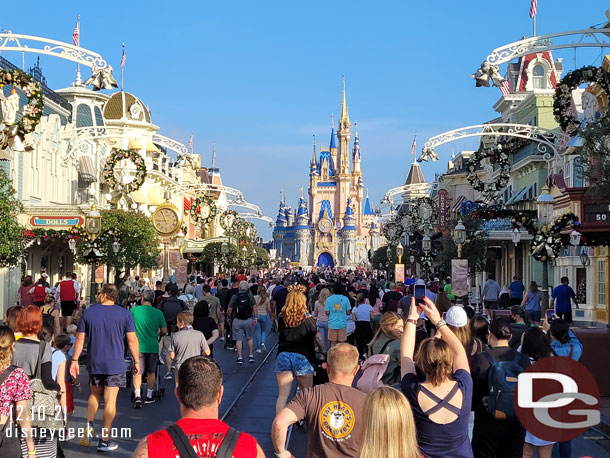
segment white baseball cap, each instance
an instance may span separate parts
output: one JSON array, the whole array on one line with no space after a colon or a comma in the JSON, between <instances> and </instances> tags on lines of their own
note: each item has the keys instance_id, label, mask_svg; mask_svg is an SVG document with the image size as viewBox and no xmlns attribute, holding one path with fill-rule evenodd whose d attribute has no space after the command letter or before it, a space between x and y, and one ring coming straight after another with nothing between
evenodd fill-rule
<instances>
[{"instance_id":1,"label":"white baseball cap","mask_svg":"<svg viewBox=\"0 0 610 458\"><path fill-rule=\"evenodd\" d=\"M444 318L448 325L458 327L462 327L467 325L468 321L467 315L465 311L462 307L458 306L452 306L445 314Z\"/></svg>"}]
</instances>

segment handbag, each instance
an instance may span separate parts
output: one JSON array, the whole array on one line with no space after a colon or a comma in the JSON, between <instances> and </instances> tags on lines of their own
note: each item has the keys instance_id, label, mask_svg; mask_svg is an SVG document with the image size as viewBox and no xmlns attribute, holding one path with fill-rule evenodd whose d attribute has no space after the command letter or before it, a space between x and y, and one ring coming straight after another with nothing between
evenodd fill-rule
<instances>
[{"instance_id":1,"label":"handbag","mask_svg":"<svg viewBox=\"0 0 610 458\"><path fill-rule=\"evenodd\" d=\"M46 342L41 341L39 345L39 351L35 375L29 382L30 389L32 393L32 398L28 400L28 404L27 408L30 413L32 427L36 427L50 429L60 429L64 427L64 420L63 413L58 398L58 392L54 390L49 390L45 388L41 379L41 368L42 360L46 344Z\"/></svg>"},{"instance_id":2,"label":"handbag","mask_svg":"<svg viewBox=\"0 0 610 458\"><path fill-rule=\"evenodd\" d=\"M19 431L14 423L8 420L5 424L0 427L0 458L12 458L21 456L21 452L19 436ZM0 387L8 377L16 368L15 366L9 365L0 376ZM12 432L7 435L7 431Z\"/></svg>"}]
</instances>

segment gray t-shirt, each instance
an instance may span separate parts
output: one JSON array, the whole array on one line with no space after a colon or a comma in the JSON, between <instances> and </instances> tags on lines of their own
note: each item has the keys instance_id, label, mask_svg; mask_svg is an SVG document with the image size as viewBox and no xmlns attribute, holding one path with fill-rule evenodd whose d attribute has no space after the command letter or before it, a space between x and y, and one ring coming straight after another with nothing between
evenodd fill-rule
<instances>
[{"instance_id":1,"label":"gray t-shirt","mask_svg":"<svg viewBox=\"0 0 610 458\"><path fill-rule=\"evenodd\" d=\"M15 344L15 348L12 361L12 364L25 370L26 374L31 378L35 375L39 351L39 342L28 339L20 339ZM50 345L46 343L41 363L52 362L52 351Z\"/></svg>"},{"instance_id":2,"label":"gray t-shirt","mask_svg":"<svg viewBox=\"0 0 610 458\"><path fill-rule=\"evenodd\" d=\"M182 330L171 335L171 341L169 351L175 353L175 359L176 369L177 371L183 362L190 357L202 355L209 347L203 333L190 327L188 328L183 328Z\"/></svg>"},{"instance_id":3,"label":"gray t-shirt","mask_svg":"<svg viewBox=\"0 0 610 458\"><path fill-rule=\"evenodd\" d=\"M501 289L499 284L495 280L489 279L484 283L483 295L483 299L491 301L497 301Z\"/></svg>"}]
</instances>

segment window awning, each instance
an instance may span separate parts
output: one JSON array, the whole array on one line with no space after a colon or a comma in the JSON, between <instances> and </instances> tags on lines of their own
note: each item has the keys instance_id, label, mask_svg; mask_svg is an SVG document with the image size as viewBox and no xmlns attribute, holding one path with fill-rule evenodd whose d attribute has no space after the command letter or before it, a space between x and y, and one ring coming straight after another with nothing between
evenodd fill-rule
<instances>
[{"instance_id":1,"label":"window awning","mask_svg":"<svg viewBox=\"0 0 610 458\"><path fill-rule=\"evenodd\" d=\"M138 151L142 149L143 147L142 143L141 142L138 138L130 138L128 143L128 147L130 150L134 150Z\"/></svg>"},{"instance_id":2,"label":"window awning","mask_svg":"<svg viewBox=\"0 0 610 458\"><path fill-rule=\"evenodd\" d=\"M452 206L450 210L452 212L460 212L461 210L461 205L463 201L464 203L465 198L466 197L462 195L458 197Z\"/></svg>"},{"instance_id":3,"label":"window awning","mask_svg":"<svg viewBox=\"0 0 610 458\"><path fill-rule=\"evenodd\" d=\"M81 156L79 159L78 171L80 179L86 182L96 182L97 180L96 175L96 171L95 166L91 157L87 156Z\"/></svg>"},{"instance_id":4,"label":"window awning","mask_svg":"<svg viewBox=\"0 0 610 458\"><path fill-rule=\"evenodd\" d=\"M533 183L529 185L522 188L511 196L505 205L512 205L525 200L530 200L535 197L535 193L536 183Z\"/></svg>"},{"instance_id":5,"label":"window awning","mask_svg":"<svg viewBox=\"0 0 610 458\"><path fill-rule=\"evenodd\" d=\"M154 143L151 142L153 141L147 140L146 143L146 151L156 153L154 152L159 152L159 150Z\"/></svg>"}]
</instances>

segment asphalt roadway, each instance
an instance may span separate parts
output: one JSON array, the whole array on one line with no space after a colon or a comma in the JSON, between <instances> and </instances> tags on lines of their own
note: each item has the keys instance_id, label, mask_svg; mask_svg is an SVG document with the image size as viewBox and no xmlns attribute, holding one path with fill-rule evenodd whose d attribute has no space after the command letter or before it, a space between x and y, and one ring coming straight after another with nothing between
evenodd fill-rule
<instances>
[{"instance_id":1,"label":"asphalt roadway","mask_svg":"<svg viewBox=\"0 0 610 458\"><path fill-rule=\"evenodd\" d=\"M271 424L274 417L277 386L274 372L275 360L275 351L271 351L274 347L277 339L274 333L267 338L267 348L271 349L269 355L255 353L255 364L235 365L236 353L224 350L222 341L215 344L215 358L219 363L223 371L224 395L219 411L221 417L233 427L254 436L264 450L267 457L274 457L270 436ZM141 438L154 431L167 427L179 419L179 410L178 403L173 393L174 381L161 380L165 390L165 397L152 404L147 404L141 409L132 409L130 395L132 389L120 389L117 405L117 413L113 426L118 432L129 432L129 437L116 438L120 448L113 452L101 453L96 451L97 437L88 448L80 447L78 438L61 443L66 457L76 458L105 455L113 457L130 457ZM589 430L586 434L574 440L572 457L610 458L610 442L594 430ZM82 394L75 393L75 411L67 426L81 428L85 425L87 402L89 391L84 382ZM295 427L290 435L289 449L296 458L305 458L307 445L306 429ZM102 410L100 408L94 426L98 434L101 427ZM81 381L86 382L86 373L81 366Z\"/></svg>"}]
</instances>

